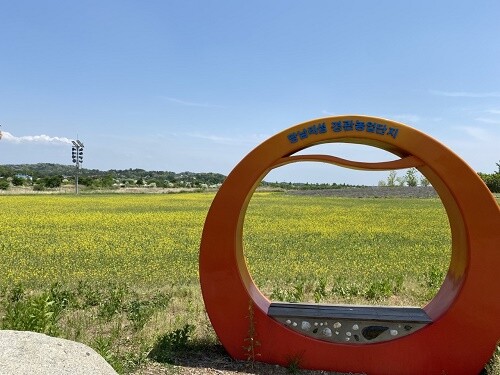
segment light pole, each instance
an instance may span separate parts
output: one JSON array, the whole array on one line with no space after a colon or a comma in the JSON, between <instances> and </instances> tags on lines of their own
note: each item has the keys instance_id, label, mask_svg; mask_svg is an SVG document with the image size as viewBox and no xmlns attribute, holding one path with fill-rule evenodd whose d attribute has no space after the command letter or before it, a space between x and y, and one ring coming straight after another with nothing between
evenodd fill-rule
<instances>
[{"instance_id":1,"label":"light pole","mask_svg":"<svg viewBox=\"0 0 500 375\"><path fill-rule=\"evenodd\" d=\"M75 189L75 193L77 194L79 193L78 182L80 164L83 163L83 150L84 146L83 143L78 140L74 141L72 141L73 145L72 150L72 160L76 167Z\"/></svg>"}]
</instances>

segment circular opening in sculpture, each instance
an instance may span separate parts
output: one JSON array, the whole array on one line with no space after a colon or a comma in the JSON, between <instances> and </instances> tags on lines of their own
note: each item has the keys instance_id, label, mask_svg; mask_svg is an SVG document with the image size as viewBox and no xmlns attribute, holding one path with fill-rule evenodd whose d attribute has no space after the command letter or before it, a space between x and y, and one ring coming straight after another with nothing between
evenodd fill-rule
<instances>
[{"instance_id":1,"label":"circular opening in sculpture","mask_svg":"<svg viewBox=\"0 0 500 375\"><path fill-rule=\"evenodd\" d=\"M244 254L250 274L263 294L272 301L388 305L425 305L437 294L447 272L451 256L451 236L449 223L443 204L430 186L390 186L387 180L393 178L395 185L402 184L408 170L396 171L396 180L393 171L385 171L385 186L343 186L343 181L335 182L303 185L264 179L263 189L258 189L251 198L244 221L243 242ZM293 163L278 168L285 174L297 176L296 171L313 163ZM344 168L326 165L332 176L338 176ZM361 182L372 172L355 171L356 178ZM421 185L422 176L419 172L417 185Z\"/></svg>"}]
</instances>

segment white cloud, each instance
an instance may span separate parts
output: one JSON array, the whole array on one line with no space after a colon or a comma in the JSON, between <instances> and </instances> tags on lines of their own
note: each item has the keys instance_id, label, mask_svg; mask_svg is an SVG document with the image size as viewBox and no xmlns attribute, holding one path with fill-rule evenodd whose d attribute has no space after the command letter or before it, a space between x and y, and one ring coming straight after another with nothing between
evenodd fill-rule
<instances>
[{"instance_id":1,"label":"white cloud","mask_svg":"<svg viewBox=\"0 0 500 375\"><path fill-rule=\"evenodd\" d=\"M336 113L330 112L326 110L322 110L321 113L324 115L331 116L335 116L339 114Z\"/></svg>"},{"instance_id":2,"label":"white cloud","mask_svg":"<svg viewBox=\"0 0 500 375\"><path fill-rule=\"evenodd\" d=\"M500 124L500 120L491 119L487 118L479 117L481 118L477 118L474 120L481 122L489 124Z\"/></svg>"},{"instance_id":3,"label":"white cloud","mask_svg":"<svg viewBox=\"0 0 500 375\"><path fill-rule=\"evenodd\" d=\"M490 110L486 110L485 112L491 114L500 114L500 110L496 109L488 109Z\"/></svg>"},{"instance_id":4,"label":"white cloud","mask_svg":"<svg viewBox=\"0 0 500 375\"><path fill-rule=\"evenodd\" d=\"M447 135L443 141L446 145L465 160L471 167L477 171L487 172L493 167L498 160L498 146L500 143L500 134L490 129L470 126L460 126L451 128L454 129Z\"/></svg>"},{"instance_id":5,"label":"white cloud","mask_svg":"<svg viewBox=\"0 0 500 375\"><path fill-rule=\"evenodd\" d=\"M421 119L418 115L410 114L393 114L395 115L379 116L387 119L399 121L407 123L416 123L420 121ZM323 115L330 116L336 116L340 115L338 113L330 112L326 110L322 110L321 112Z\"/></svg>"},{"instance_id":6,"label":"white cloud","mask_svg":"<svg viewBox=\"0 0 500 375\"><path fill-rule=\"evenodd\" d=\"M169 97L161 97L164 99L168 101L179 105L186 106L196 107L209 108L225 108L222 106L213 104L205 103L194 102L182 100L177 98Z\"/></svg>"},{"instance_id":7,"label":"white cloud","mask_svg":"<svg viewBox=\"0 0 500 375\"><path fill-rule=\"evenodd\" d=\"M490 142L492 138L492 134L486 130L481 128L468 126L460 126L455 128L459 130L460 131L466 133L469 137L478 141L485 142Z\"/></svg>"},{"instance_id":8,"label":"white cloud","mask_svg":"<svg viewBox=\"0 0 500 375\"><path fill-rule=\"evenodd\" d=\"M223 144L240 145L244 144L257 145L269 137L262 134L254 134L246 136L230 137L219 136L213 134L191 133L186 133L185 136L195 138L202 139L210 141L214 143Z\"/></svg>"},{"instance_id":9,"label":"white cloud","mask_svg":"<svg viewBox=\"0 0 500 375\"><path fill-rule=\"evenodd\" d=\"M71 144L71 140L65 137L52 137L44 134L40 135L28 136L23 136L17 137L8 132L2 132L2 135L1 139L8 142L20 144L18 143L31 143L54 144Z\"/></svg>"},{"instance_id":10,"label":"white cloud","mask_svg":"<svg viewBox=\"0 0 500 375\"><path fill-rule=\"evenodd\" d=\"M390 119L394 119L394 120L403 122L408 123L416 123L420 121L420 117L418 115L408 114L394 114L387 118Z\"/></svg>"},{"instance_id":11,"label":"white cloud","mask_svg":"<svg viewBox=\"0 0 500 375\"><path fill-rule=\"evenodd\" d=\"M472 92L456 91L456 92L433 90L428 91L433 95L451 97L457 97L480 98L485 98L500 97L500 92Z\"/></svg>"}]
</instances>

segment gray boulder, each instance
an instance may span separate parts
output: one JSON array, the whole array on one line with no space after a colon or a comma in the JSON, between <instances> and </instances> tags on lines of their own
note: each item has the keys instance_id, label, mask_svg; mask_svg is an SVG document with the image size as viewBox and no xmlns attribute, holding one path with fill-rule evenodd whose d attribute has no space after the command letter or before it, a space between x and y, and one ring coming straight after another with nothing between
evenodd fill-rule
<instances>
[{"instance_id":1,"label":"gray boulder","mask_svg":"<svg viewBox=\"0 0 500 375\"><path fill-rule=\"evenodd\" d=\"M41 375L87 375L91 374L108 375L117 375L114 370L102 357L89 347L83 344L68 340L52 337L38 333L23 331L0 330L0 375L30 375L34 374Z\"/></svg>"}]
</instances>

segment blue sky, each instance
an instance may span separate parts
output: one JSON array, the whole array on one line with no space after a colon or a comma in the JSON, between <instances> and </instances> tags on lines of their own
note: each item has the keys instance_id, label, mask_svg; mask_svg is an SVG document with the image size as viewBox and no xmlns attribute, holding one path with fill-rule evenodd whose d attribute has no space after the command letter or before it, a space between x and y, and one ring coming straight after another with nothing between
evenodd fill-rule
<instances>
[{"instance_id":1,"label":"blue sky","mask_svg":"<svg viewBox=\"0 0 500 375\"><path fill-rule=\"evenodd\" d=\"M270 136L297 123L334 114L366 114L400 121L428 133L452 149L476 170L491 174L500 158L500 2L496 1L265 1L116 1L33 1L17 0L0 3L0 123L4 136L0 143L0 164L45 162L71 164L71 151L66 139L79 138L85 145L84 167L104 170L132 168L159 170L227 173L251 150ZM375 184L388 173L356 172L315 163L282 167L266 179L271 180ZM387 160L387 155L355 146L329 147L333 155L364 161Z\"/></svg>"}]
</instances>

